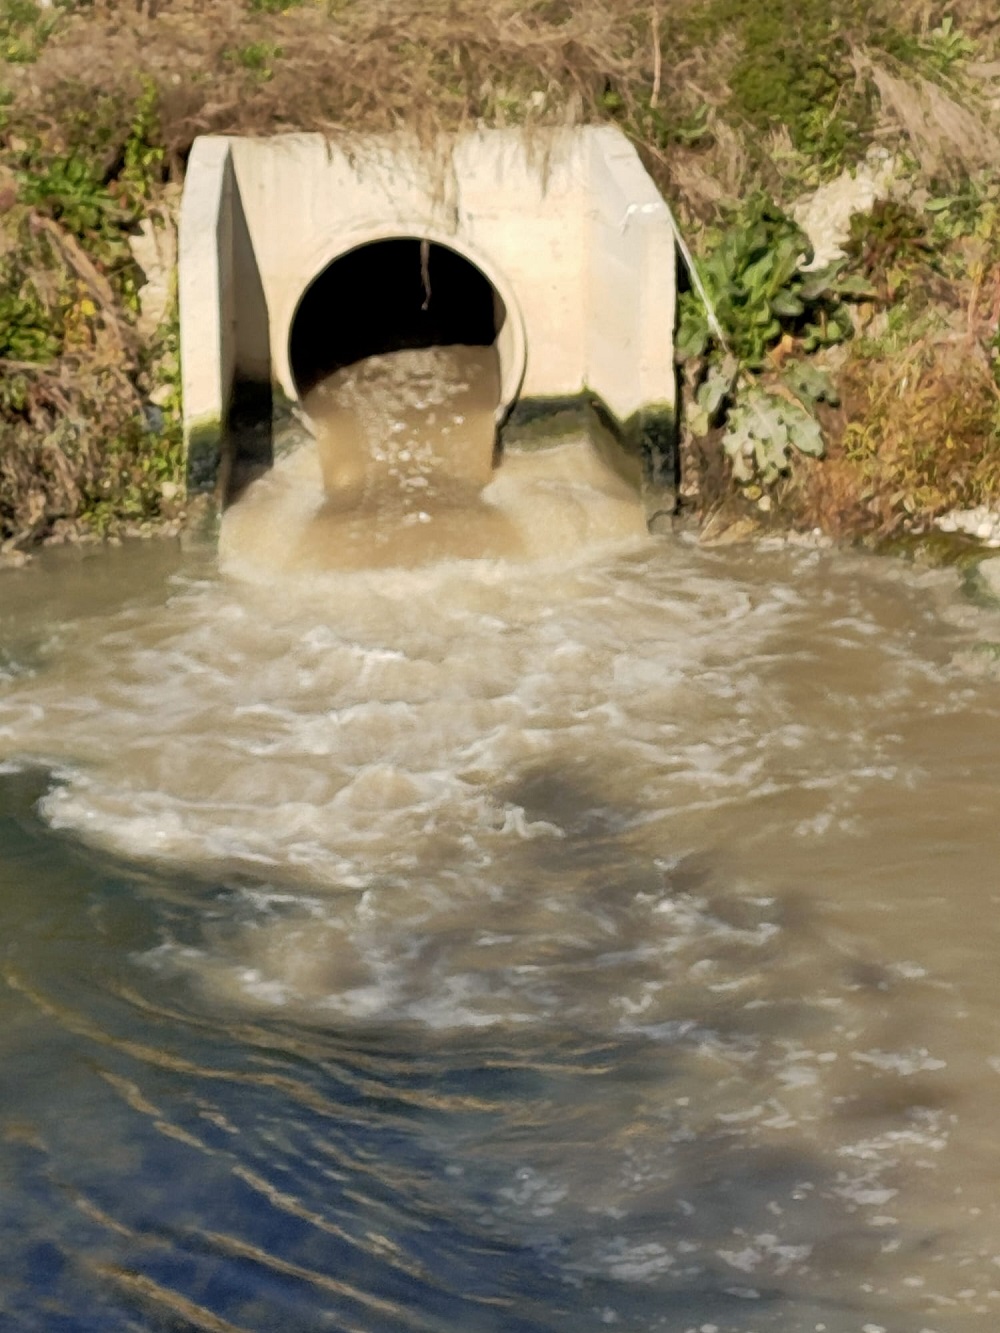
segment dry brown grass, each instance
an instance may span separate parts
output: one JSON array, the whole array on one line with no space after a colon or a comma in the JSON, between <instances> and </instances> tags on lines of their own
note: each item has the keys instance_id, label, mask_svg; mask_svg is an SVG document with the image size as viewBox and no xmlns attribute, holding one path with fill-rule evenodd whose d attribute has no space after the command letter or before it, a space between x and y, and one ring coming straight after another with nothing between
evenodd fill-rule
<instances>
[{"instance_id":1,"label":"dry brown grass","mask_svg":"<svg viewBox=\"0 0 1000 1333\"><path fill-rule=\"evenodd\" d=\"M257 12L247 0L95 0L61 22L34 64L0 66L1 79L14 92L14 132L42 133L56 151L75 115L110 97L127 106L148 79L158 88L161 131L176 179L194 136L205 133L265 134L292 129L351 135L408 128L426 142L438 132L477 125L557 125L614 118L633 136L656 180L682 210L703 218L762 183L777 192L783 172L781 141L772 152L731 113L728 74L742 54L740 39L723 23L708 42L685 35L712 9L712 0L484 0L308 0L280 13ZM883 104L885 135L908 138L930 171L944 162L976 166L997 162L999 137L978 112L927 79L903 76L870 54L861 54L857 77L875 82ZM958 0L951 9L963 31L988 33L979 43L984 62L999 52L996 27L985 24L986 0ZM899 6L899 24L916 31L931 21L923 0L907 0ZM703 115L706 131L694 142L663 135L665 126Z\"/></svg>"},{"instance_id":2,"label":"dry brown grass","mask_svg":"<svg viewBox=\"0 0 1000 1333\"><path fill-rule=\"evenodd\" d=\"M97 370L92 357L70 355L50 367L0 360L0 372L10 384L20 380L26 409L18 421L5 424L4 448L0 448L0 549L22 547L56 532L77 532L80 512L86 510L106 520L111 531L150 515L137 510L131 515L122 503L123 493L145 484L147 480L133 453L122 446L109 450L105 435L90 428L91 420L135 420L135 390L125 375L111 364ZM165 506L159 506L158 518L170 517ZM123 470L134 470L134 475L123 476Z\"/></svg>"},{"instance_id":3,"label":"dry brown grass","mask_svg":"<svg viewBox=\"0 0 1000 1333\"><path fill-rule=\"evenodd\" d=\"M883 538L908 529L925 527L930 519L949 510L994 503L1000 491L1000 396L985 349L975 337L936 336L922 339L896 354L873 358L860 352L852 356L840 375L842 406L827 422L832 444L827 459L800 468L792 501L801 522L839 537L866 533Z\"/></svg>"},{"instance_id":4,"label":"dry brown grass","mask_svg":"<svg viewBox=\"0 0 1000 1333\"><path fill-rule=\"evenodd\" d=\"M614 120L632 136L659 186L685 211L704 218L759 184L760 155L748 153L740 128L726 119L727 71L740 51L739 41L724 31L708 47L680 39L689 15L704 11L709 0L485 0L307 0L283 13L258 12L245 0L97 0L62 22L33 65L0 66L0 77L14 92L14 133L44 133L47 148L58 152L75 117L109 97L128 108L148 79L157 87L160 125L174 179L179 179L193 137L207 133L266 134L289 130L318 131L341 137L406 129L429 143L438 133L477 126L556 126ZM705 111L707 129L695 144L664 141L664 128Z\"/></svg>"},{"instance_id":5,"label":"dry brown grass","mask_svg":"<svg viewBox=\"0 0 1000 1333\"><path fill-rule=\"evenodd\" d=\"M70 89L83 100L108 88L137 87L145 76L160 88L162 129L169 146L181 155L197 133L266 133L281 129L364 132L392 130L404 125L419 133L477 123L566 123L593 114L607 85L627 86L639 75L651 89L657 60L650 0L576 0L571 6L558 0L491 0L475 7L437 0L343 4L329 17L325 6L308 4L280 14L250 13L239 0L165 0L138 13L133 3L110 3L74 16L44 48L37 63L15 72L19 100L48 118L51 132L58 133L58 102ZM252 59L260 59L261 69L246 68Z\"/></svg>"},{"instance_id":6,"label":"dry brown grass","mask_svg":"<svg viewBox=\"0 0 1000 1333\"><path fill-rule=\"evenodd\" d=\"M883 134L886 126L893 127L907 140L925 175L932 179L960 171L971 172L1000 165L1000 137L984 118L980 110L974 110L938 84L912 71L905 77L892 72L883 64L864 53L857 53L855 61L859 76L870 78L877 89L883 113Z\"/></svg>"}]
</instances>

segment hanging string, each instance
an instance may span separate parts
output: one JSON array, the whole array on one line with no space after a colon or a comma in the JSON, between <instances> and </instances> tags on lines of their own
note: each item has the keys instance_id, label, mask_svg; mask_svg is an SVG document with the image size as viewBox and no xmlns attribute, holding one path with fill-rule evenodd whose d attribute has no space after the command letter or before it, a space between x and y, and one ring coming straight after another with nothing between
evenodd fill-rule
<instances>
[{"instance_id":1,"label":"hanging string","mask_svg":"<svg viewBox=\"0 0 1000 1333\"><path fill-rule=\"evenodd\" d=\"M668 214L676 242L692 284L705 310L709 327L724 352L729 355L730 349L727 340L711 300L701 278L692 254L671 211L668 208Z\"/></svg>"},{"instance_id":2,"label":"hanging string","mask_svg":"<svg viewBox=\"0 0 1000 1333\"><path fill-rule=\"evenodd\" d=\"M430 242L423 238L420 243L420 272L424 298L421 309L424 313L428 310L432 294L429 270Z\"/></svg>"}]
</instances>

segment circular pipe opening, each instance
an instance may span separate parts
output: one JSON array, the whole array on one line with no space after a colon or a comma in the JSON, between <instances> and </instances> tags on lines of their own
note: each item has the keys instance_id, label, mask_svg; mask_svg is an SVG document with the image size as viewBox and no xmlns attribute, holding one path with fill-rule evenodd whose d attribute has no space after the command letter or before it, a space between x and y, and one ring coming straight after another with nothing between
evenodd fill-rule
<instances>
[{"instance_id":1,"label":"circular pipe opening","mask_svg":"<svg viewBox=\"0 0 1000 1333\"><path fill-rule=\"evenodd\" d=\"M477 263L450 246L421 236L394 236L365 243L334 258L306 288L293 317L289 338L289 365L296 392L301 397L334 371L373 355L404 349L451 345L496 346L500 363L501 401L496 415L502 416L516 398L524 368L524 341L519 319L497 284Z\"/></svg>"}]
</instances>

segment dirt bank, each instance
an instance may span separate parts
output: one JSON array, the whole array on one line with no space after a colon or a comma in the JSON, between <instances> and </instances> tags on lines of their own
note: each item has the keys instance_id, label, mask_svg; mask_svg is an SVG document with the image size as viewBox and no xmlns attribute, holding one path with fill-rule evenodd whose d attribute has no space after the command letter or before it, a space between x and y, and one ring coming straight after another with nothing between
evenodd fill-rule
<instances>
[{"instance_id":1,"label":"dirt bank","mask_svg":"<svg viewBox=\"0 0 1000 1333\"><path fill-rule=\"evenodd\" d=\"M721 514L877 537L922 527L949 508L1000 504L996 317L1000 308L1000 42L992 2L963 0L946 7L899 0L798 0L536 0L488 0L474 6L447 0L48 0L0 0L0 548L23 547L57 535L146 529L177 520L182 496L176 328L170 279L170 232L188 150L197 133L317 129L338 136L405 125L425 135L465 126L614 121L633 139L687 234L717 319L709 321L695 292L684 295L680 338L686 399L683 491L688 512L717 523ZM803 271L809 244L792 217L805 225L832 268Z\"/></svg>"}]
</instances>

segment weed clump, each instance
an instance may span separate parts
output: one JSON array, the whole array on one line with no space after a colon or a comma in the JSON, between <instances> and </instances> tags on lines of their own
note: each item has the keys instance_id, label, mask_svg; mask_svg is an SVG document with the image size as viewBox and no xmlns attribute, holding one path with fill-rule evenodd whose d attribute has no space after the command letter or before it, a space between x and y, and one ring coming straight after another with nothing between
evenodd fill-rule
<instances>
[{"instance_id":1,"label":"weed clump","mask_svg":"<svg viewBox=\"0 0 1000 1333\"><path fill-rule=\"evenodd\" d=\"M889 198L876 201L870 210L855 214L850 221L850 230L845 249L846 258L872 285L877 298L887 305L902 296L910 283L928 270L934 259L927 220L908 203Z\"/></svg>"},{"instance_id":2,"label":"weed clump","mask_svg":"<svg viewBox=\"0 0 1000 1333\"><path fill-rule=\"evenodd\" d=\"M829 376L808 359L816 353L839 345L854 333L847 301L868 289L853 276L843 276L841 263L810 269L813 253L807 235L763 194L752 198L720 236L708 259L698 266L696 286L682 294L676 352L685 368L690 399L685 424L689 437L709 439L714 433L730 464L729 473L756 500L791 470L796 454L821 457L825 445L814 410L818 402L835 400L836 392Z\"/></svg>"},{"instance_id":3,"label":"weed clump","mask_svg":"<svg viewBox=\"0 0 1000 1333\"><path fill-rule=\"evenodd\" d=\"M925 529L933 518L951 510L994 506L1000 493L1000 391L988 364L970 344L927 337L899 355L875 360L861 355L851 358L839 375L843 406L831 429L834 441L828 461L800 478L803 519L839 536L868 534L879 539Z\"/></svg>"},{"instance_id":4,"label":"weed clump","mask_svg":"<svg viewBox=\"0 0 1000 1333\"><path fill-rule=\"evenodd\" d=\"M4 0L0 7L0 59L10 63L29 63L35 60L56 25L56 18L33 0Z\"/></svg>"},{"instance_id":5,"label":"weed clump","mask_svg":"<svg viewBox=\"0 0 1000 1333\"><path fill-rule=\"evenodd\" d=\"M876 6L851 0L813 0L806 6L795 0L774 0L766 5L753 0L710 0L699 20L706 35L735 34L741 46L729 72L730 110L764 136L784 126L795 149L815 162L824 175L860 158L870 140L876 119L877 105L870 84L857 78L851 62L852 48L863 36L881 32Z\"/></svg>"},{"instance_id":6,"label":"weed clump","mask_svg":"<svg viewBox=\"0 0 1000 1333\"><path fill-rule=\"evenodd\" d=\"M60 530L107 533L123 526L169 517L180 466L181 443L177 405L153 419L147 400L154 379L163 377L170 357L176 374L176 330L168 321L149 345L142 346L110 282L86 250L57 219L22 206L12 209L0 222L0 546L24 545Z\"/></svg>"}]
</instances>

